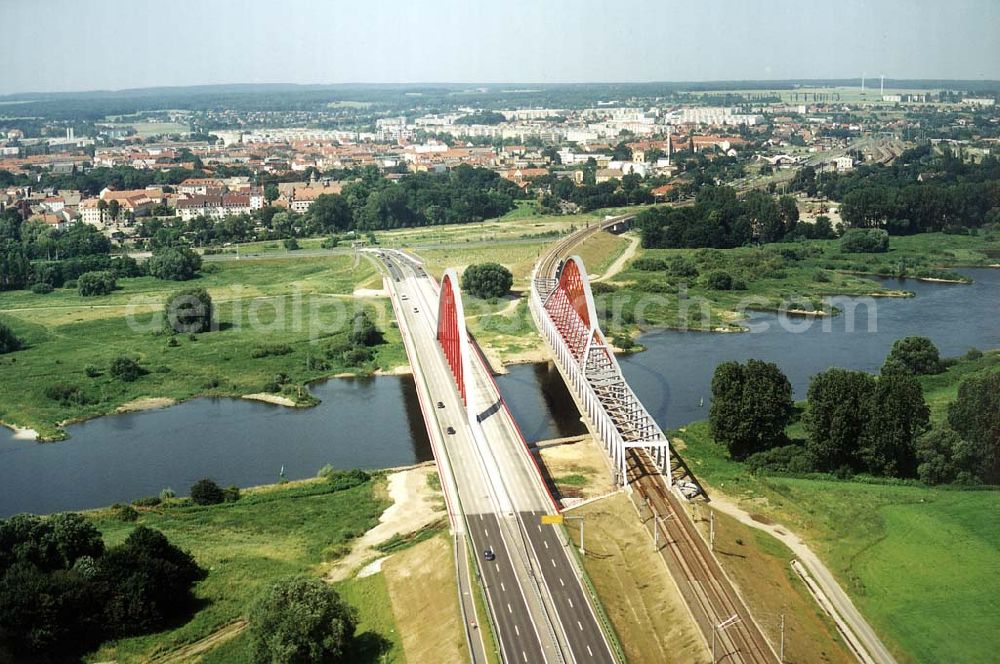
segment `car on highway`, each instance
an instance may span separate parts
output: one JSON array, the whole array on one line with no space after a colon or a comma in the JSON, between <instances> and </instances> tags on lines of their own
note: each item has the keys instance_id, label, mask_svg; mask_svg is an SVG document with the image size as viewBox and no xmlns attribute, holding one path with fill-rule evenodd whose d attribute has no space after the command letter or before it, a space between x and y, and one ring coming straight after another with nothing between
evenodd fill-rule
<instances>
[{"instance_id":1,"label":"car on highway","mask_svg":"<svg viewBox=\"0 0 1000 664\"><path fill-rule=\"evenodd\" d=\"M414 313L419 313L419 309L416 307L414 307L413 310Z\"/></svg>"},{"instance_id":2,"label":"car on highway","mask_svg":"<svg viewBox=\"0 0 1000 664\"><path fill-rule=\"evenodd\" d=\"M449 435L453 435L456 433L454 427L450 426L446 427L446 431Z\"/></svg>"},{"instance_id":3,"label":"car on highway","mask_svg":"<svg viewBox=\"0 0 1000 664\"><path fill-rule=\"evenodd\" d=\"M402 300L408 300L408 296L406 294L402 294L401 297Z\"/></svg>"},{"instance_id":4,"label":"car on highway","mask_svg":"<svg viewBox=\"0 0 1000 664\"><path fill-rule=\"evenodd\" d=\"M438 401L436 405L436 406L438 409L442 409L446 407L442 401Z\"/></svg>"},{"instance_id":5,"label":"car on highway","mask_svg":"<svg viewBox=\"0 0 1000 664\"><path fill-rule=\"evenodd\" d=\"M484 556L485 560L490 561L494 561L496 556L492 548L487 548L484 552Z\"/></svg>"}]
</instances>

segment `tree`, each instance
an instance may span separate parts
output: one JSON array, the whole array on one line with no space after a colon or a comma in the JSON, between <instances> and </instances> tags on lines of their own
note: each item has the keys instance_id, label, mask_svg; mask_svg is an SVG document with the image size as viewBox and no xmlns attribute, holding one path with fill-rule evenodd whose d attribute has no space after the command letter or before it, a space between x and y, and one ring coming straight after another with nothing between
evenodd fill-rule
<instances>
[{"instance_id":1,"label":"tree","mask_svg":"<svg viewBox=\"0 0 1000 664\"><path fill-rule=\"evenodd\" d=\"M22 340L16 336L11 328L4 323L0 322L0 355L20 350L23 346Z\"/></svg>"},{"instance_id":2,"label":"tree","mask_svg":"<svg viewBox=\"0 0 1000 664\"><path fill-rule=\"evenodd\" d=\"M119 201L116 199L112 199L108 204L108 212L112 221L117 222L121 210Z\"/></svg>"},{"instance_id":3,"label":"tree","mask_svg":"<svg viewBox=\"0 0 1000 664\"><path fill-rule=\"evenodd\" d=\"M79 294L84 297L107 295L114 291L117 286L115 277L113 273L109 271L92 271L81 274L77 280L77 285Z\"/></svg>"},{"instance_id":4,"label":"tree","mask_svg":"<svg viewBox=\"0 0 1000 664\"><path fill-rule=\"evenodd\" d=\"M908 336L895 341L881 369L882 375L920 375L940 373L943 369L937 348L929 338L920 336Z\"/></svg>"},{"instance_id":5,"label":"tree","mask_svg":"<svg viewBox=\"0 0 1000 664\"><path fill-rule=\"evenodd\" d=\"M975 473L980 481L991 484L1000 484L1000 371L990 371L969 376L959 386L957 398L948 407L948 423L962 438L973 444L975 460Z\"/></svg>"},{"instance_id":6,"label":"tree","mask_svg":"<svg viewBox=\"0 0 1000 664\"><path fill-rule=\"evenodd\" d=\"M293 577L273 584L253 604L249 613L250 650L253 661L274 664L305 664L315 662L347 662L347 649L352 639L357 623L356 611L344 602L333 588L319 578Z\"/></svg>"},{"instance_id":7,"label":"tree","mask_svg":"<svg viewBox=\"0 0 1000 664\"><path fill-rule=\"evenodd\" d=\"M513 284L513 276L508 269L497 263L488 262L468 266L462 276L461 285L463 290L482 299L499 298L508 294Z\"/></svg>"},{"instance_id":8,"label":"tree","mask_svg":"<svg viewBox=\"0 0 1000 664\"><path fill-rule=\"evenodd\" d=\"M743 459L750 455L785 443L786 439L784 432L794 410L790 382L776 364L751 359L744 365L737 362L725 362L716 367L712 382L712 405L710 411L710 423L712 435L717 441L726 445L732 458Z\"/></svg>"},{"instance_id":9,"label":"tree","mask_svg":"<svg viewBox=\"0 0 1000 664\"><path fill-rule=\"evenodd\" d=\"M916 453L918 462L917 475L922 482L929 484L940 484L956 482L963 483L977 483L981 481L979 477L979 467L975 445L963 439L947 425L931 427L916 439Z\"/></svg>"},{"instance_id":10,"label":"tree","mask_svg":"<svg viewBox=\"0 0 1000 664\"><path fill-rule=\"evenodd\" d=\"M715 270L705 275L705 281L706 287L712 290L733 290L733 280L730 274L723 270Z\"/></svg>"},{"instance_id":11,"label":"tree","mask_svg":"<svg viewBox=\"0 0 1000 664\"><path fill-rule=\"evenodd\" d=\"M212 505L224 502L225 498L225 494L218 484L210 479L206 478L198 481L191 487L191 498L194 503L198 505Z\"/></svg>"},{"instance_id":12,"label":"tree","mask_svg":"<svg viewBox=\"0 0 1000 664\"><path fill-rule=\"evenodd\" d=\"M203 288L180 290L169 297L165 306L165 324L169 330L179 333L199 333L208 332L213 329L213 303L210 294Z\"/></svg>"},{"instance_id":13,"label":"tree","mask_svg":"<svg viewBox=\"0 0 1000 664\"><path fill-rule=\"evenodd\" d=\"M929 421L929 410L924 400L920 384L911 375L884 375L878 379L870 402L867 407L867 419L859 449L859 459L864 470L873 475L896 477L914 477L917 473L916 439L926 428Z\"/></svg>"},{"instance_id":14,"label":"tree","mask_svg":"<svg viewBox=\"0 0 1000 664\"><path fill-rule=\"evenodd\" d=\"M833 368L812 377L808 391L808 404L803 420L808 437L806 446L816 468L822 471L856 471L859 467L858 452L876 382L873 376L864 372Z\"/></svg>"},{"instance_id":15,"label":"tree","mask_svg":"<svg viewBox=\"0 0 1000 664\"><path fill-rule=\"evenodd\" d=\"M352 321L352 326L348 336L351 345L369 347L381 344L383 340L383 335L376 325L365 311L359 311L355 315Z\"/></svg>"},{"instance_id":16,"label":"tree","mask_svg":"<svg viewBox=\"0 0 1000 664\"><path fill-rule=\"evenodd\" d=\"M126 356L118 356L112 360L109 369L109 373L114 377L125 382L131 382L137 380L145 372L134 359Z\"/></svg>"},{"instance_id":17,"label":"tree","mask_svg":"<svg viewBox=\"0 0 1000 664\"><path fill-rule=\"evenodd\" d=\"M195 277L201 268L202 262L201 256L189 248L168 247L154 251L148 261L147 266L150 275L160 279L178 281L189 280Z\"/></svg>"},{"instance_id":18,"label":"tree","mask_svg":"<svg viewBox=\"0 0 1000 664\"><path fill-rule=\"evenodd\" d=\"M354 224L353 213L345 198L340 195L324 194L316 197L308 212L308 224L310 233L317 234L328 234L347 231L352 229Z\"/></svg>"}]
</instances>

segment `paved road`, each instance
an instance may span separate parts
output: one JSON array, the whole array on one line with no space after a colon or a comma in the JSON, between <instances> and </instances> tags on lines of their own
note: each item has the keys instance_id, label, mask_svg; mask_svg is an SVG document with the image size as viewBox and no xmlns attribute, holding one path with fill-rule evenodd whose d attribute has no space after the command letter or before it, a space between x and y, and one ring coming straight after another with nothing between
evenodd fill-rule
<instances>
[{"instance_id":1,"label":"paved road","mask_svg":"<svg viewBox=\"0 0 1000 664\"><path fill-rule=\"evenodd\" d=\"M426 386L434 412L428 425L443 431L447 462L451 468L469 537L474 547L504 660L508 662L615 662L614 657L591 605L563 529L540 525L540 515L555 512L553 503L507 409L502 404L491 375L478 357L473 361L470 395L473 413L468 417L436 338L437 286L415 265L388 251L390 276L397 296L401 332L413 343L417 360L413 368L419 387ZM483 553L487 548L495 552L495 561L485 561Z\"/></svg>"}]
</instances>

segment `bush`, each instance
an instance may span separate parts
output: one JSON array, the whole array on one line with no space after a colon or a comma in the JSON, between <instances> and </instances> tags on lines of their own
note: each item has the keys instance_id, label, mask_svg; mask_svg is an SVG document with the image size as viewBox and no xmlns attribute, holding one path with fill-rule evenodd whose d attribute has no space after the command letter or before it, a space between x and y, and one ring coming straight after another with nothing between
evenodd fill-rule
<instances>
[{"instance_id":1,"label":"bush","mask_svg":"<svg viewBox=\"0 0 1000 664\"><path fill-rule=\"evenodd\" d=\"M850 229L844 233L840 240L840 248L843 253L883 253L889 250L889 236L887 231L879 229Z\"/></svg>"},{"instance_id":2,"label":"bush","mask_svg":"<svg viewBox=\"0 0 1000 664\"><path fill-rule=\"evenodd\" d=\"M235 502L239 500L241 496L241 492L239 486L232 485L223 489L223 496L224 502Z\"/></svg>"},{"instance_id":3,"label":"bush","mask_svg":"<svg viewBox=\"0 0 1000 664\"><path fill-rule=\"evenodd\" d=\"M85 365L84 371L87 377L93 378L100 377L101 373L97 366L91 364Z\"/></svg>"},{"instance_id":4,"label":"bush","mask_svg":"<svg viewBox=\"0 0 1000 664\"><path fill-rule=\"evenodd\" d=\"M292 251L300 249L300 245L295 238L287 238L283 241L283 245L286 250Z\"/></svg>"},{"instance_id":5,"label":"bush","mask_svg":"<svg viewBox=\"0 0 1000 664\"><path fill-rule=\"evenodd\" d=\"M672 258L667 267L669 273L675 277L688 278L696 278L699 273L697 266L693 261L681 256L677 256Z\"/></svg>"},{"instance_id":6,"label":"bush","mask_svg":"<svg viewBox=\"0 0 1000 664\"><path fill-rule=\"evenodd\" d=\"M161 504L162 500L159 496L145 496L132 501L132 506L143 507L154 507Z\"/></svg>"},{"instance_id":7,"label":"bush","mask_svg":"<svg viewBox=\"0 0 1000 664\"><path fill-rule=\"evenodd\" d=\"M293 352L291 347L286 344L266 344L253 348L251 351L251 357L257 359L272 356L280 356L289 354Z\"/></svg>"},{"instance_id":8,"label":"bush","mask_svg":"<svg viewBox=\"0 0 1000 664\"><path fill-rule=\"evenodd\" d=\"M0 321L0 355L19 350L23 347L23 342L16 336L11 328Z\"/></svg>"},{"instance_id":9,"label":"bush","mask_svg":"<svg viewBox=\"0 0 1000 664\"><path fill-rule=\"evenodd\" d=\"M95 271L81 274L77 281L79 294L84 297L106 295L114 291L117 286L115 277L113 273L109 271Z\"/></svg>"},{"instance_id":10,"label":"bush","mask_svg":"<svg viewBox=\"0 0 1000 664\"><path fill-rule=\"evenodd\" d=\"M212 505L224 502L225 498L225 493L213 480L207 478L197 481L191 488L191 498L194 503L198 505Z\"/></svg>"},{"instance_id":11,"label":"bush","mask_svg":"<svg viewBox=\"0 0 1000 664\"><path fill-rule=\"evenodd\" d=\"M348 339L353 345L366 347L379 345L384 342L382 333L371 319L367 312L363 311L358 311L353 318L351 329L348 335Z\"/></svg>"},{"instance_id":12,"label":"bush","mask_svg":"<svg viewBox=\"0 0 1000 664\"><path fill-rule=\"evenodd\" d=\"M76 279L69 279L64 282L62 288L69 290L76 290L78 287L78 283Z\"/></svg>"},{"instance_id":13,"label":"bush","mask_svg":"<svg viewBox=\"0 0 1000 664\"><path fill-rule=\"evenodd\" d=\"M983 358L983 352L977 348L973 347L968 350L964 356L964 359L968 361L973 361Z\"/></svg>"},{"instance_id":14,"label":"bush","mask_svg":"<svg viewBox=\"0 0 1000 664\"><path fill-rule=\"evenodd\" d=\"M64 405L74 405L78 406L88 404L92 402L89 396L79 387L74 385L63 383L55 383L45 388L45 396L50 399L59 402Z\"/></svg>"},{"instance_id":15,"label":"bush","mask_svg":"<svg viewBox=\"0 0 1000 664\"><path fill-rule=\"evenodd\" d=\"M730 274L722 270L715 270L706 275L705 283L707 288L714 290L733 290L733 280Z\"/></svg>"},{"instance_id":16,"label":"bush","mask_svg":"<svg viewBox=\"0 0 1000 664\"><path fill-rule=\"evenodd\" d=\"M634 260L631 265L632 269L643 271L663 271L667 269L667 265L665 261L661 259L650 257L641 257Z\"/></svg>"},{"instance_id":17,"label":"bush","mask_svg":"<svg viewBox=\"0 0 1000 664\"><path fill-rule=\"evenodd\" d=\"M38 294L47 294L52 293L54 289L52 285L46 282L37 282L31 286L31 292Z\"/></svg>"},{"instance_id":18,"label":"bush","mask_svg":"<svg viewBox=\"0 0 1000 664\"><path fill-rule=\"evenodd\" d=\"M373 353L371 349L361 346L354 346L343 352L342 359L345 365L350 366L362 366L373 359Z\"/></svg>"},{"instance_id":19,"label":"bush","mask_svg":"<svg viewBox=\"0 0 1000 664\"><path fill-rule=\"evenodd\" d=\"M175 498L176 496L175 492L171 488L167 487L160 491L159 497L162 502Z\"/></svg>"},{"instance_id":20,"label":"bush","mask_svg":"<svg viewBox=\"0 0 1000 664\"><path fill-rule=\"evenodd\" d=\"M156 250L147 262L147 269L150 275L160 279L179 281L189 280L195 277L202 266L202 260L200 256L189 248L168 247L163 249Z\"/></svg>"},{"instance_id":21,"label":"bush","mask_svg":"<svg viewBox=\"0 0 1000 664\"><path fill-rule=\"evenodd\" d=\"M328 249L337 247L339 244L339 239L335 237L329 237L323 239L321 243L321 248Z\"/></svg>"},{"instance_id":22,"label":"bush","mask_svg":"<svg viewBox=\"0 0 1000 664\"><path fill-rule=\"evenodd\" d=\"M113 377L125 382L131 382L136 380L145 373L138 363L133 359L126 356L118 356L110 363L109 372Z\"/></svg>"},{"instance_id":23,"label":"bush","mask_svg":"<svg viewBox=\"0 0 1000 664\"><path fill-rule=\"evenodd\" d=\"M370 474L360 469L355 469L344 471L337 471L331 470L326 476L330 483L333 491L341 491L356 487L368 482L371 478Z\"/></svg>"},{"instance_id":24,"label":"bush","mask_svg":"<svg viewBox=\"0 0 1000 664\"><path fill-rule=\"evenodd\" d=\"M617 348L624 350L630 350L635 347L635 343L631 336L624 334L613 336L612 342Z\"/></svg>"},{"instance_id":25,"label":"bush","mask_svg":"<svg viewBox=\"0 0 1000 664\"><path fill-rule=\"evenodd\" d=\"M125 522L134 522L138 520L139 514L132 506L118 503L112 506L112 512L115 519Z\"/></svg>"},{"instance_id":26,"label":"bush","mask_svg":"<svg viewBox=\"0 0 1000 664\"><path fill-rule=\"evenodd\" d=\"M881 369L882 375L920 375L940 373L944 368L940 359L939 352L934 344L929 338L920 336L908 336L895 341Z\"/></svg>"},{"instance_id":27,"label":"bush","mask_svg":"<svg viewBox=\"0 0 1000 664\"><path fill-rule=\"evenodd\" d=\"M463 290L474 296L482 299L499 298L508 294L513 284L513 276L508 269L497 263L488 263L470 265L464 272L461 279L461 286Z\"/></svg>"},{"instance_id":28,"label":"bush","mask_svg":"<svg viewBox=\"0 0 1000 664\"><path fill-rule=\"evenodd\" d=\"M802 474L812 472L811 460L808 453L804 447L797 445L784 445L750 455L746 460L746 464L749 471L755 474L767 472Z\"/></svg>"},{"instance_id":29,"label":"bush","mask_svg":"<svg viewBox=\"0 0 1000 664\"><path fill-rule=\"evenodd\" d=\"M202 288L180 290L170 295L166 302L164 311L166 328L172 332L192 334L207 332L213 330L213 301L208 292Z\"/></svg>"}]
</instances>

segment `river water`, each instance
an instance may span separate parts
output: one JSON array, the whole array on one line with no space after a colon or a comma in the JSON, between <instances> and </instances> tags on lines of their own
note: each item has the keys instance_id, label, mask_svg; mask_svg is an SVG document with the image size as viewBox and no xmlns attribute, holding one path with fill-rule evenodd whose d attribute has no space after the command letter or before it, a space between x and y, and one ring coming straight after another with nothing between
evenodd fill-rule
<instances>
[{"instance_id":1,"label":"river water","mask_svg":"<svg viewBox=\"0 0 1000 664\"><path fill-rule=\"evenodd\" d=\"M68 427L71 439L51 445L14 440L10 431L0 427L0 517L23 511L48 512L100 506L153 494L168 486L182 496L197 478L212 477L221 484L247 486L277 481L282 466L288 480L313 476L321 466L378 468L408 464L432 458L411 377L386 376L362 379L333 379L312 389L323 402L314 409L297 410L242 400L201 398L162 410L104 417ZM804 398L810 376L831 366L877 371L894 340L907 335L929 335L945 356L962 354L971 347L1000 348L1000 270L974 269L960 271L976 279L973 285L886 281L888 287L915 291L913 299L876 299L873 308L856 307L852 332L846 315L826 320L787 318L777 314L754 314L749 322L757 332L736 334L667 331L649 332L639 339L648 350L619 360L629 383L663 428L673 428L707 417L711 376L718 362L756 358L777 362L791 381L796 398ZM527 440L534 441L580 434L586 430L557 371L548 364L514 366L497 381ZM836 297L834 301L844 307L850 300Z\"/></svg>"}]
</instances>

